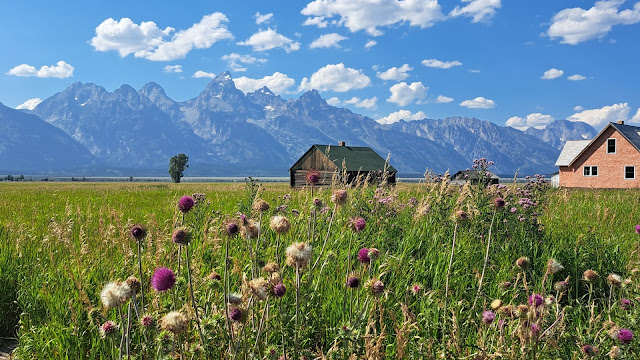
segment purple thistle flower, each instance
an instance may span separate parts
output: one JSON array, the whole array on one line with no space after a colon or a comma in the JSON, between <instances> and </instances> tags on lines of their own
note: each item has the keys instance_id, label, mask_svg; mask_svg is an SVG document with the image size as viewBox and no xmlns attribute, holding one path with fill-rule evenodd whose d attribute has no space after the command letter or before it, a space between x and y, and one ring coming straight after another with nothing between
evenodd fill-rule
<instances>
[{"instance_id":1,"label":"purple thistle flower","mask_svg":"<svg viewBox=\"0 0 640 360\"><path fill-rule=\"evenodd\" d=\"M233 308L229 313L229 318L234 321L239 321L242 319L243 315L242 310L238 308Z\"/></svg>"},{"instance_id":2,"label":"purple thistle flower","mask_svg":"<svg viewBox=\"0 0 640 360\"><path fill-rule=\"evenodd\" d=\"M531 333L533 336L537 336L538 335L540 331L540 327L539 325L534 323L534 324L531 325Z\"/></svg>"},{"instance_id":3,"label":"purple thistle flower","mask_svg":"<svg viewBox=\"0 0 640 360\"><path fill-rule=\"evenodd\" d=\"M504 208L505 206L505 200L503 198L499 197L498 197L494 199L494 204L496 208Z\"/></svg>"},{"instance_id":4,"label":"purple thistle flower","mask_svg":"<svg viewBox=\"0 0 640 360\"><path fill-rule=\"evenodd\" d=\"M234 236L238 233L239 229L238 225L235 223L233 222L231 222L226 225L226 230L228 235L230 236Z\"/></svg>"},{"instance_id":5,"label":"purple thistle flower","mask_svg":"<svg viewBox=\"0 0 640 360\"><path fill-rule=\"evenodd\" d=\"M354 289L354 288L358 288L360 284L360 281L358 277L354 276L350 276L347 280L347 283L348 287Z\"/></svg>"},{"instance_id":6,"label":"purple thistle flower","mask_svg":"<svg viewBox=\"0 0 640 360\"><path fill-rule=\"evenodd\" d=\"M318 184L320 179L319 176L320 175L319 172L313 169L311 169L307 171L306 175L306 179L307 183L309 183L313 185Z\"/></svg>"},{"instance_id":7,"label":"purple thistle flower","mask_svg":"<svg viewBox=\"0 0 640 360\"><path fill-rule=\"evenodd\" d=\"M640 224L638 225L636 225L635 228L635 232L638 234L640 234Z\"/></svg>"},{"instance_id":8,"label":"purple thistle flower","mask_svg":"<svg viewBox=\"0 0 640 360\"><path fill-rule=\"evenodd\" d=\"M369 253L369 249L367 248L363 248L359 250L358 255L358 260L363 264L369 264L371 259L370 258L368 255Z\"/></svg>"},{"instance_id":9,"label":"purple thistle flower","mask_svg":"<svg viewBox=\"0 0 640 360\"><path fill-rule=\"evenodd\" d=\"M544 303L544 299L542 295L538 294L533 294L529 296L528 301L528 302L530 306L536 306L534 307L542 306Z\"/></svg>"},{"instance_id":10,"label":"purple thistle flower","mask_svg":"<svg viewBox=\"0 0 640 360\"><path fill-rule=\"evenodd\" d=\"M190 196L184 196L179 199L178 206L179 210L183 213L188 213L191 209L195 204L195 200Z\"/></svg>"},{"instance_id":11,"label":"purple thistle flower","mask_svg":"<svg viewBox=\"0 0 640 360\"><path fill-rule=\"evenodd\" d=\"M496 314L492 311L487 311L489 310L482 312L482 322L486 324L490 324L495 320Z\"/></svg>"},{"instance_id":12,"label":"purple thistle flower","mask_svg":"<svg viewBox=\"0 0 640 360\"><path fill-rule=\"evenodd\" d=\"M175 275L171 269L165 267L161 267L156 269L151 279L151 284L153 288L157 291L165 291L171 289L175 285L176 279Z\"/></svg>"},{"instance_id":13,"label":"purple thistle flower","mask_svg":"<svg viewBox=\"0 0 640 360\"><path fill-rule=\"evenodd\" d=\"M138 240L138 241L143 239L146 235L146 230L141 225L135 224L137 225L133 225L130 229L130 234L134 239Z\"/></svg>"},{"instance_id":14,"label":"purple thistle flower","mask_svg":"<svg viewBox=\"0 0 640 360\"><path fill-rule=\"evenodd\" d=\"M187 245L189 241L189 233L183 229L179 228L174 231L172 235L172 241L177 244L182 245Z\"/></svg>"},{"instance_id":15,"label":"purple thistle flower","mask_svg":"<svg viewBox=\"0 0 640 360\"><path fill-rule=\"evenodd\" d=\"M591 345L583 345L581 349L582 353L583 353L588 356L593 356L597 354L599 350L598 349L598 348Z\"/></svg>"},{"instance_id":16,"label":"purple thistle flower","mask_svg":"<svg viewBox=\"0 0 640 360\"><path fill-rule=\"evenodd\" d=\"M280 298L284 296L286 292L286 289L283 283L281 282L280 282L273 287L273 293L276 297Z\"/></svg>"},{"instance_id":17,"label":"purple thistle flower","mask_svg":"<svg viewBox=\"0 0 640 360\"><path fill-rule=\"evenodd\" d=\"M113 321L109 320L100 326L100 333L103 338L109 336L113 334L118 330L118 327Z\"/></svg>"},{"instance_id":18,"label":"purple thistle flower","mask_svg":"<svg viewBox=\"0 0 640 360\"><path fill-rule=\"evenodd\" d=\"M628 310L631 306L631 302L630 300L626 298L622 298L620 301L620 307L624 310Z\"/></svg>"},{"instance_id":19,"label":"purple thistle flower","mask_svg":"<svg viewBox=\"0 0 640 360\"><path fill-rule=\"evenodd\" d=\"M622 343L626 344L630 343L633 337L633 333L632 331L628 329L622 328L623 329L619 329L617 337Z\"/></svg>"},{"instance_id":20,"label":"purple thistle flower","mask_svg":"<svg viewBox=\"0 0 640 360\"><path fill-rule=\"evenodd\" d=\"M353 223L353 227L356 232L360 232L364 229L366 225L366 221L361 217L357 217L359 218L354 219L352 225Z\"/></svg>"},{"instance_id":21,"label":"purple thistle flower","mask_svg":"<svg viewBox=\"0 0 640 360\"><path fill-rule=\"evenodd\" d=\"M152 326L155 322L154 318L153 317L149 315L144 315L141 320L141 325L142 323L143 327L148 328Z\"/></svg>"}]
</instances>

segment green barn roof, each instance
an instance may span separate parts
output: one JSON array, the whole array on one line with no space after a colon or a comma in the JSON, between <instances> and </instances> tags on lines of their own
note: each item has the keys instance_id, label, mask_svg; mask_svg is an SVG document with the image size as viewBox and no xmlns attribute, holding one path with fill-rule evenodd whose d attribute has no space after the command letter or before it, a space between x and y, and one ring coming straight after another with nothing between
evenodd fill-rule
<instances>
[{"instance_id":1,"label":"green barn roof","mask_svg":"<svg viewBox=\"0 0 640 360\"><path fill-rule=\"evenodd\" d=\"M346 166L346 171L369 171L384 170L386 164L386 170L391 173L398 172L395 168L386 163L385 159L378 155L374 150L369 147L341 146L320 145L316 144L311 147L307 153L315 148L321 153L328 156L331 161L337 166L339 170L342 170L343 160ZM297 162L292 167L296 166Z\"/></svg>"}]
</instances>

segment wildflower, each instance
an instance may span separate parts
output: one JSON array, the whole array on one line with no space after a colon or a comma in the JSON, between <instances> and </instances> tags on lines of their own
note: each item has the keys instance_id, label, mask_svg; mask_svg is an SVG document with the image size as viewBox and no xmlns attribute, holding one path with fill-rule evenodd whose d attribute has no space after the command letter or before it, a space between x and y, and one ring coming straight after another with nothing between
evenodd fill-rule
<instances>
[{"instance_id":1,"label":"wildflower","mask_svg":"<svg viewBox=\"0 0 640 360\"><path fill-rule=\"evenodd\" d=\"M279 272L273 272L272 274L271 272L271 277L269 278L269 282L273 285L277 285L277 284L282 282L282 280Z\"/></svg>"},{"instance_id":2,"label":"wildflower","mask_svg":"<svg viewBox=\"0 0 640 360\"><path fill-rule=\"evenodd\" d=\"M307 182L308 183L314 185L318 184L320 179L319 175L321 174L316 170L312 169L311 169L309 170L308 170L305 177Z\"/></svg>"},{"instance_id":3,"label":"wildflower","mask_svg":"<svg viewBox=\"0 0 640 360\"><path fill-rule=\"evenodd\" d=\"M186 316L181 313L177 311L172 311L167 314L161 319L160 323L161 329L169 331L177 335L184 333L186 331L188 323Z\"/></svg>"},{"instance_id":4,"label":"wildflower","mask_svg":"<svg viewBox=\"0 0 640 360\"><path fill-rule=\"evenodd\" d=\"M640 225L636 225L635 228L635 232L638 234L640 234Z\"/></svg>"},{"instance_id":5,"label":"wildflower","mask_svg":"<svg viewBox=\"0 0 640 360\"><path fill-rule=\"evenodd\" d=\"M342 205L346 203L347 197L347 191L345 190L337 190L333 192L331 199L336 205Z\"/></svg>"},{"instance_id":6,"label":"wildflower","mask_svg":"<svg viewBox=\"0 0 640 360\"><path fill-rule=\"evenodd\" d=\"M268 273L274 273L279 271L280 269L280 265L274 262L268 262L262 269L262 270Z\"/></svg>"},{"instance_id":7,"label":"wildflower","mask_svg":"<svg viewBox=\"0 0 640 360\"><path fill-rule=\"evenodd\" d=\"M595 280L598 276L597 272L594 271L589 269L589 270L584 271L583 275L583 279L586 281L591 282Z\"/></svg>"},{"instance_id":8,"label":"wildflower","mask_svg":"<svg viewBox=\"0 0 640 360\"><path fill-rule=\"evenodd\" d=\"M238 305L242 303L243 299L242 300L242 295L237 293L229 293L227 297L227 302L230 304L234 305Z\"/></svg>"},{"instance_id":9,"label":"wildflower","mask_svg":"<svg viewBox=\"0 0 640 360\"><path fill-rule=\"evenodd\" d=\"M178 206L179 210L184 214L188 213L192 208L195 204L195 200L190 196L183 196L179 199Z\"/></svg>"},{"instance_id":10,"label":"wildflower","mask_svg":"<svg viewBox=\"0 0 640 360\"><path fill-rule=\"evenodd\" d=\"M213 271L206 277L210 280L216 281L220 281L221 280L221 276L222 275L218 274L215 270Z\"/></svg>"},{"instance_id":11,"label":"wildflower","mask_svg":"<svg viewBox=\"0 0 640 360\"><path fill-rule=\"evenodd\" d=\"M252 220L248 220L241 230L243 236L247 239L254 239L258 237L258 234L260 230L260 224L256 223Z\"/></svg>"},{"instance_id":12,"label":"wildflower","mask_svg":"<svg viewBox=\"0 0 640 360\"><path fill-rule=\"evenodd\" d=\"M620 307L624 310L628 310L631 306L631 302L630 300L626 298L622 298L620 301Z\"/></svg>"},{"instance_id":13,"label":"wildflower","mask_svg":"<svg viewBox=\"0 0 640 360\"><path fill-rule=\"evenodd\" d=\"M382 294L384 290L384 283L380 280L376 280L372 282L371 287L371 291L373 295L378 296Z\"/></svg>"},{"instance_id":14,"label":"wildflower","mask_svg":"<svg viewBox=\"0 0 640 360\"><path fill-rule=\"evenodd\" d=\"M568 281L564 280L563 281L559 281L554 283L554 290L558 292L563 292L567 290L569 283L568 285Z\"/></svg>"},{"instance_id":15,"label":"wildflower","mask_svg":"<svg viewBox=\"0 0 640 360\"><path fill-rule=\"evenodd\" d=\"M290 223L288 219L284 216L281 215L277 215L272 218L270 222L270 226L272 230L279 234L282 234L287 232L290 228Z\"/></svg>"},{"instance_id":16,"label":"wildflower","mask_svg":"<svg viewBox=\"0 0 640 360\"><path fill-rule=\"evenodd\" d=\"M156 269L151 279L151 284L153 288L157 291L165 291L171 289L175 285L176 279L175 275L171 269L165 267L161 267Z\"/></svg>"},{"instance_id":17,"label":"wildflower","mask_svg":"<svg viewBox=\"0 0 640 360\"><path fill-rule=\"evenodd\" d=\"M511 287L512 283L509 281L505 281L500 283L500 287L503 289L507 289Z\"/></svg>"},{"instance_id":18,"label":"wildflower","mask_svg":"<svg viewBox=\"0 0 640 360\"><path fill-rule=\"evenodd\" d=\"M431 208L430 204L424 204L420 206L419 206L416 211L416 215L423 216L425 216L431 212Z\"/></svg>"},{"instance_id":19,"label":"wildflower","mask_svg":"<svg viewBox=\"0 0 640 360\"><path fill-rule=\"evenodd\" d=\"M520 269L524 269L528 267L529 265L529 258L527 257L521 257L516 260L516 267L517 265Z\"/></svg>"},{"instance_id":20,"label":"wildflower","mask_svg":"<svg viewBox=\"0 0 640 360\"><path fill-rule=\"evenodd\" d=\"M610 359L615 359L619 358L622 354L622 353L621 349L617 346L613 345L615 346L612 346L608 354Z\"/></svg>"},{"instance_id":21,"label":"wildflower","mask_svg":"<svg viewBox=\"0 0 640 360\"><path fill-rule=\"evenodd\" d=\"M512 213L516 213L517 212L517 208L513 207L511 207L510 212Z\"/></svg>"},{"instance_id":22,"label":"wildflower","mask_svg":"<svg viewBox=\"0 0 640 360\"><path fill-rule=\"evenodd\" d=\"M360 283L360 279L356 276L350 276L347 280L347 286L350 288L354 289L359 287Z\"/></svg>"},{"instance_id":23,"label":"wildflower","mask_svg":"<svg viewBox=\"0 0 640 360\"><path fill-rule=\"evenodd\" d=\"M361 217L359 217L353 220L352 219L352 224L353 228L356 232L360 232L364 229L366 225L366 221Z\"/></svg>"},{"instance_id":24,"label":"wildflower","mask_svg":"<svg viewBox=\"0 0 640 360\"><path fill-rule=\"evenodd\" d=\"M533 336L537 336L538 335L540 331L540 327L539 325L534 323L534 324L531 325L531 333Z\"/></svg>"},{"instance_id":25,"label":"wildflower","mask_svg":"<svg viewBox=\"0 0 640 360\"><path fill-rule=\"evenodd\" d=\"M500 197L497 197L493 199L494 205L497 209L501 209L505 207L505 201L504 199Z\"/></svg>"},{"instance_id":26,"label":"wildflower","mask_svg":"<svg viewBox=\"0 0 640 360\"><path fill-rule=\"evenodd\" d=\"M528 300L528 304L531 306L536 306L534 307L542 306L544 303L544 299L542 295L538 294L533 294L529 296Z\"/></svg>"},{"instance_id":27,"label":"wildflower","mask_svg":"<svg viewBox=\"0 0 640 360\"><path fill-rule=\"evenodd\" d=\"M144 315L141 319L141 325L145 328L149 328L154 325L155 321L155 319L150 315Z\"/></svg>"},{"instance_id":28,"label":"wildflower","mask_svg":"<svg viewBox=\"0 0 640 360\"><path fill-rule=\"evenodd\" d=\"M455 216L458 221L464 221L468 220L469 217L467 212L463 210L458 210L457 212L456 210Z\"/></svg>"},{"instance_id":29,"label":"wildflower","mask_svg":"<svg viewBox=\"0 0 640 360\"><path fill-rule=\"evenodd\" d=\"M625 344L629 344L631 341L633 337L633 333L632 331L628 329L623 328L618 330L617 335L618 340Z\"/></svg>"},{"instance_id":30,"label":"wildflower","mask_svg":"<svg viewBox=\"0 0 640 360\"><path fill-rule=\"evenodd\" d=\"M376 248L369 248L368 255L368 256L370 259L371 260L375 260L379 257L380 251Z\"/></svg>"},{"instance_id":31,"label":"wildflower","mask_svg":"<svg viewBox=\"0 0 640 360\"><path fill-rule=\"evenodd\" d=\"M234 321L241 321L243 317L243 313L241 309L236 307L237 308L233 308L229 313L229 318Z\"/></svg>"},{"instance_id":32,"label":"wildflower","mask_svg":"<svg viewBox=\"0 0 640 360\"><path fill-rule=\"evenodd\" d=\"M517 306L517 313L521 316L526 316L526 315L529 311L529 306L528 306L524 304L521 304Z\"/></svg>"},{"instance_id":33,"label":"wildflower","mask_svg":"<svg viewBox=\"0 0 640 360\"><path fill-rule=\"evenodd\" d=\"M419 284L415 284L410 287L411 294L416 295L420 293L422 289L421 285Z\"/></svg>"},{"instance_id":34,"label":"wildflower","mask_svg":"<svg viewBox=\"0 0 640 360\"><path fill-rule=\"evenodd\" d=\"M186 230L182 228L179 228L175 230L174 231L171 238L174 243L181 245L186 245L188 244L190 239L190 235Z\"/></svg>"},{"instance_id":35,"label":"wildflower","mask_svg":"<svg viewBox=\"0 0 640 360\"><path fill-rule=\"evenodd\" d=\"M611 273L611 274L608 275L607 280L610 286L617 287L621 285L622 283L622 279L619 275Z\"/></svg>"},{"instance_id":36,"label":"wildflower","mask_svg":"<svg viewBox=\"0 0 640 360\"><path fill-rule=\"evenodd\" d=\"M496 299L491 302L490 307L494 310L496 310L502 307L503 303L502 300L498 299Z\"/></svg>"},{"instance_id":37,"label":"wildflower","mask_svg":"<svg viewBox=\"0 0 640 360\"><path fill-rule=\"evenodd\" d=\"M369 253L369 249L367 248L361 248L358 253L358 260L363 264L369 264L371 259L370 260Z\"/></svg>"},{"instance_id":38,"label":"wildflower","mask_svg":"<svg viewBox=\"0 0 640 360\"><path fill-rule=\"evenodd\" d=\"M108 320L100 326L100 334L102 338L105 338L116 333L118 330L118 325L113 322L114 321Z\"/></svg>"},{"instance_id":39,"label":"wildflower","mask_svg":"<svg viewBox=\"0 0 640 360\"><path fill-rule=\"evenodd\" d=\"M310 260L311 256L312 248L310 245L302 242L291 244L286 250L287 264L291 266L297 266L301 268L307 265Z\"/></svg>"},{"instance_id":40,"label":"wildflower","mask_svg":"<svg viewBox=\"0 0 640 360\"><path fill-rule=\"evenodd\" d=\"M280 298L284 296L286 292L286 288L282 282L280 282L274 286L273 289L273 293L276 297Z\"/></svg>"},{"instance_id":41,"label":"wildflower","mask_svg":"<svg viewBox=\"0 0 640 360\"><path fill-rule=\"evenodd\" d=\"M131 288L127 285L123 283L119 282L109 282L103 289L100 294L101 301L103 305L106 309L114 308L119 306L127 301L131 296Z\"/></svg>"},{"instance_id":42,"label":"wildflower","mask_svg":"<svg viewBox=\"0 0 640 360\"><path fill-rule=\"evenodd\" d=\"M508 317L512 317L516 316L517 312L517 308L512 305L506 305L499 308L498 311L501 314Z\"/></svg>"},{"instance_id":43,"label":"wildflower","mask_svg":"<svg viewBox=\"0 0 640 360\"><path fill-rule=\"evenodd\" d=\"M321 199L317 198L314 198L313 201L313 206L318 209L319 209L323 207L323 203Z\"/></svg>"},{"instance_id":44,"label":"wildflower","mask_svg":"<svg viewBox=\"0 0 640 360\"><path fill-rule=\"evenodd\" d=\"M125 284L132 290L136 292L139 292L141 288L141 284L140 280L133 276L129 276L125 281Z\"/></svg>"},{"instance_id":45,"label":"wildflower","mask_svg":"<svg viewBox=\"0 0 640 360\"><path fill-rule=\"evenodd\" d=\"M552 274L554 274L564 269L564 268L559 262L554 259L549 259L547 263L547 273Z\"/></svg>"},{"instance_id":46,"label":"wildflower","mask_svg":"<svg viewBox=\"0 0 640 360\"><path fill-rule=\"evenodd\" d=\"M261 199L256 199L258 200L255 200L252 206L253 210L257 211L262 213L263 212L267 211L270 207L270 206L265 200Z\"/></svg>"},{"instance_id":47,"label":"wildflower","mask_svg":"<svg viewBox=\"0 0 640 360\"><path fill-rule=\"evenodd\" d=\"M482 313L482 322L486 324L490 324L495 320L496 314L492 311L487 310Z\"/></svg>"},{"instance_id":48,"label":"wildflower","mask_svg":"<svg viewBox=\"0 0 640 360\"><path fill-rule=\"evenodd\" d=\"M256 278L251 280L248 284L253 294L257 298L262 301L266 300L268 296L268 284L267 280L261 277L262 278Z\"/></svg>"},{"instance_id":49,"label":"wildflower","mask_svg":"<svg viewBox=\"0 0 640 360\"><path fill-rule=\"evenodd\" d=\"M143 239L146 235L146 230L142 225L136 224L131 227L129 232L131 236L135 239L139 241Z\"/></svg>"},{"instance_id":50,"label":"wildflower","mask_svg":"<svg viewBox=\"0 0 640 360\"><path fill-rule=\"evenodd\" d=\"M581 349L582 353L583 353L588 356L594 356L599 352L598 348L591 345L583 345Z\"/></svg>"}]
</instances>

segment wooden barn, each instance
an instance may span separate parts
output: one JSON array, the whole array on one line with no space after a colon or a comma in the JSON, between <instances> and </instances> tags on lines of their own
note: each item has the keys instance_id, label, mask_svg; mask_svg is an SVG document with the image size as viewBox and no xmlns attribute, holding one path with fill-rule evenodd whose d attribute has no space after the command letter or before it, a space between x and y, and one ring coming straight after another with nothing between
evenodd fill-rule
<instances>
[{"instance_id":1,"label":"wooden barn","mask_svg":"<svg viewBox=\"0 0 640 360\"><path fill-rule=\"evenodd\" d=\"M473 184L477 184L480 180L481 176L480 170L463 170L459 171L452 176L451 181L452 184L457 184L462 185L468 181ZM487 170L485 176L485 181L487 185L495 184L499 184L499 177L495 174Z\"/></svg>"},{"instance_id":2,"label":"wooden barn","mask_svg":"<svg viewBox=\"0 0 640 360\"><path fill-rule=\"evenodd\" d=\"M391 184L395 184L397 170L388 164L386 160L369 147L362 147L346 146L344 142L340 142L339 146L321 145L314 145L289 169L290 175L290 183L291 187L302 187L307 185L306 175L309 170L314 170L318 172L319 178L319 182L316 186L330 186L335 174L341 175L346 174L348 183L354 182L360 175L364 178L370 174L377 179L381 179L386 174L387 182Z\"/></svg>"}]
</instances>

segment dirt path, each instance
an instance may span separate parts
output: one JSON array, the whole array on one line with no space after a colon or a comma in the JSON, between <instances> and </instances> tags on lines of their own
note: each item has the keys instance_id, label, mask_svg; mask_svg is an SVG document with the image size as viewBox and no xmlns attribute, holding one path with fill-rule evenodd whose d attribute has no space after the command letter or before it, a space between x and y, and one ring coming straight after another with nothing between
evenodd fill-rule
<instances>
[{"instance_id":1,"label":"dirt path","mask_svg":"<svg viewBox=\"0 0 640 360\"><path fill-rule=\"evenodd\" d=\"M7 360L12 359L10 355L14 348L16 347L17 343L13 342L10 342L0 345L0 360Z\"/></svg>"}]
</instances>

